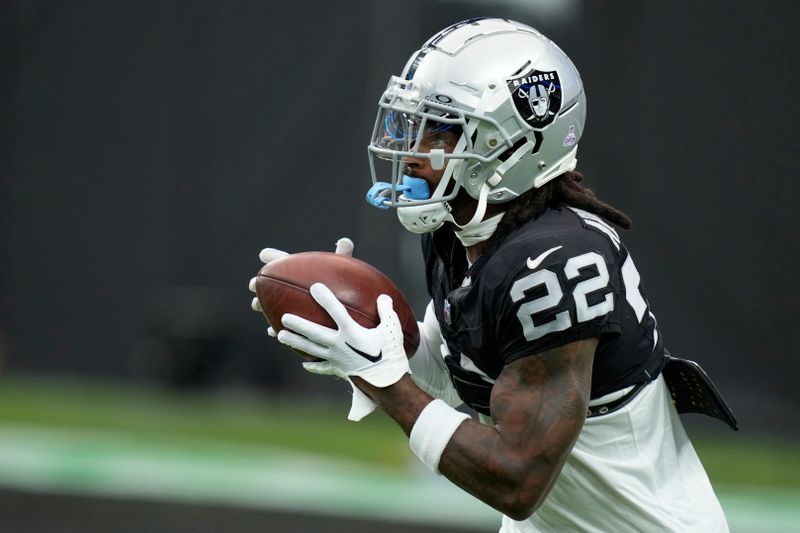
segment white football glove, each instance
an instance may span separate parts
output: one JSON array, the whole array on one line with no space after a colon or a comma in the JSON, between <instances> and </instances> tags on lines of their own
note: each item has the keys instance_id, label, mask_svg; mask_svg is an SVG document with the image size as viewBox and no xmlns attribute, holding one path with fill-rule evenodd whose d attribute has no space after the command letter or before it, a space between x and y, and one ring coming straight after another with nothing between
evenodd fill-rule
<instances>
[{"instance_id":1,"label":"white football glove","mask_svg":"<svg viewBox=\"0 0 800 533\"><path fill-rule=\"evenodd\" d=\"M310 287L310 294L328 313L337 325L337 329L328 328L293 314L283 314L282 324L287 328L278 334L278 340L287 346L324 360L319 362L307 362L302 365L311 373L342 376L358 376L377 387L386 387L393 384L410 371L408 360L403 345L403 333L399 317L393 309L391 296L383 294L377 298L377 307L380 323L376 328L366 328L358 324L349 314L345 307L324 284L316 283Z\"/></svg>"},{"instance_id":2,"label":"white football glove","mask_svg":"<svg viewBox=\"0 0 800 533\"><path fill-rule=\"evenodd\" d=\"M349 377L342 376L348 381L353 391L353 395L351 409L348 418L351 420L358 421L375 410L377 406L370 398L353 384ZM263 248L259 254L259 258L265 265L275 260L290 255L286 252L273 248ZM344 237L336 241L335 253L352 256L354 245L351 239ZM257 297L253 297L251 303L251 308L255 311L261 313L262 309ZM248 288L252 293L256 293L255 283L257 277L253 277L249 282ZM270 336L277 337L276 331L270 325L267 331Z\"/></svg>"}]
</instances>

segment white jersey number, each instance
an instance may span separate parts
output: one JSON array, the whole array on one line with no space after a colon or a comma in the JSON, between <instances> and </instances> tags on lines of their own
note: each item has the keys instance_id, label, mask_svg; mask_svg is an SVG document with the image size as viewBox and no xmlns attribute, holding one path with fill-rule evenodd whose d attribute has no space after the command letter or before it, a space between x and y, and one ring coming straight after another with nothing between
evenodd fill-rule
<instances>
[{"instance_id":1,"label":"white jersey number","mask_svg":"<svg viewBox=\"0 0 800 533\"><path fill-rule=\"evenodd\" d=\"M565 330L572 326L572 320L568 310L557 313L548 320L539 324L534 324L533 315L556 307L563 299L563 292L555 272L544 268L518 280L511 286L510 295L515 303L525 298L525 293L534 290L543 294L521 305L517 313L526 339L531 342L549 333ZM613 310L614 306L613 294L609 291L602 301L589 306L587 295L608 287L609 275L605 262L600 254L592 251L584 254L570 258L564 266L564 273L568 280L580 275L581 270L591 266L596 266L597 275L577 283L572 294L576 308L576 320L581 323L606 314Z\"/></svg>"}]
</instances>

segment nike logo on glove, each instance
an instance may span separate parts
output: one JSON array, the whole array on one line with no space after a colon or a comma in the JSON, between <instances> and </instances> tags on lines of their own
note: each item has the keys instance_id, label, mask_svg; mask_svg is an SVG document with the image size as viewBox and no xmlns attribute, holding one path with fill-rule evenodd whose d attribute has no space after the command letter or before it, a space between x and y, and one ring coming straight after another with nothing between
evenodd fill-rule
<instances>
[{"instance_id":1,"label":"nike logo on glove","mask_svg":"<svg viewBox=\"0 0 800 533\"><path fill-rule=\"evenodd\" d=\"M528 258L526 263L528 268L532 270L536 269L542 262L547 256L563 247L563 245L559 245L548 250L544 252L534 259Z\"/></svg>"},{"instance_id":2,"label":"nike logo on glove","mask_svg":"<svg viewBox=\"0 0 800 533\"><path fill-rule=\"evenodd\" d=\"M356 348L349 344L350 343L345 342L346 345L357 354L371 362L376 363L382 359L382 351L376 356L370 355Z\"/></svg>"}]
</instances>

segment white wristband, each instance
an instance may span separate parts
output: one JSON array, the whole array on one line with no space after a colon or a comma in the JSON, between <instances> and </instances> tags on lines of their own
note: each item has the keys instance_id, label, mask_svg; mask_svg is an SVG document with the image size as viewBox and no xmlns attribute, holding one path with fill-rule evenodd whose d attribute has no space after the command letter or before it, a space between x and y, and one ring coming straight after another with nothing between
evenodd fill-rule
<instances>
[{"instance_id":1,"label":"white wristband","mask_svg":"<svg viewBox=\"0 0 800 533\"><path fill-rule=\"evenodd\" d=\"M439 474L438 467L441 456L447 444L461 423L471 416L456 410L440 399L435 399L423 409L411 430L410 439L410 447L423 463L435 473Z\"/></svg>"}]
</instances>

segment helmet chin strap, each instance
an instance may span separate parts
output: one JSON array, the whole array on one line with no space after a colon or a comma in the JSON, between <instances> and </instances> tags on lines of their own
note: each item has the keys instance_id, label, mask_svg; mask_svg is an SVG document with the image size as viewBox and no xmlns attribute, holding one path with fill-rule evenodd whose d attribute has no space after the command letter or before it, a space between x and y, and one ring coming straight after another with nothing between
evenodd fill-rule
<instances>
[{"instance_id":1,"label":"helmet chin strap","mask_svg":"<svg viewBox=\"0 0 800 533\"><path fill-rule=\"evenodd\" d=\"M446 221L451 220L450 215L451 208L447 201L420 205L398 206L397 215L400 222L408 231L418 234L432 232L441 227ZM450 182L455 181L452 177L455 172L459 171L464 164L462 160L449 159L442 178L429 198L442 198ZM465 143L463 134L457 145L457 149L463 149ZM411 183L419 178L403 176L403 183L407 180ZM458 191L459 184L456 182L454 193Z\"/></svg>"},{"instance_id":2,"label":"helmet chin strap","mask_svg":"<svg viewBox=\"0 0 800 533\"><path fill-rule=\"evenodd\" d=\"M484 220L484 218L488 204L488 195L491 188L487 183L484 183L481 188L476 209L474 215L468 222L463 225L456 223L451 212L446 215L445 219L453 223L458 229L455 230L455 235L465 247L469 247L484 241L491 237L503 217L504 213L500 213L488 219Z\"/></svg>"}]
</instances>

